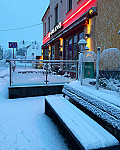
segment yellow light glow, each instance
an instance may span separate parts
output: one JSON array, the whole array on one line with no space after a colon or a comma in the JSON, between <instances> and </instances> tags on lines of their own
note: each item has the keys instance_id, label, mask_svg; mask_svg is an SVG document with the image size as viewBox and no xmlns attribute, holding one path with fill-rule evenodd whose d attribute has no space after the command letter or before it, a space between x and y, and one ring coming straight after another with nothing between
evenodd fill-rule
<instances>
[{"instance_id":1,"label":"yellow light glow","mask_svg":"<svg viewBox=\"0 0 120 150\"><path fill-rule=\"evenodd\" d=\"M63 38L60 38L60 47L61 45L60 50L61 51L63 51Z\"/></svg>"},{"instance_id":2,"label":"yellow light glow","mask_svg":"<svg viewBox=\"0 0 120 150\"><path fill-rule=\"evenodd\" d=\"M91 38L89 38L91 37L87 38L87 47L89 47L89 51L91 51ZM90 34L91 21L92 20L89 20L89 24L87 24L87 34Z\"/></svg>"},{"instance_id":3,"label":"yellow light glow","mask_svg":"<svg viewBox=\"0 0 120 150\"><path fill-rule=\"evenodd\" d=\"M41 60L43 60L43 48L42 51L42 55Z\"/></svg>"},{"instance_id":4,"label":"yellow light glow","mask_svg":"<svg viewBox=\"0 0 120 150\"><path fill-rule=\"evenodd\" d=\"M92 14L93 12L92 8L89 12L89 14Z\"/></svg>"},{"instance_id":5,"label":"yellow light glow","mask_svg":"<svg viewBox=\"0 0 120 150\"><path fill-rule=\"evenodd\" d=\"M49 50L48 55L49 53L49 57L50 59L51 51L51 45L49 45Z\"/></svg>"}]
</instances>

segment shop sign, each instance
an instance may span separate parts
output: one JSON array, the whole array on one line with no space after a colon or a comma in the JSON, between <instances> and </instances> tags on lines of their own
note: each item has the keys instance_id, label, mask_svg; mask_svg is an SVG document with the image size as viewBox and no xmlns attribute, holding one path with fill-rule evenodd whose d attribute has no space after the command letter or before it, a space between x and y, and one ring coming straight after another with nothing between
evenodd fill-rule
<instances>
[{"instance_id":1,"label":"shop sign","mask_svg":"<svg viewBox=\"0 0 120 150\"><path fill-rule=\"evenodd\" d=\"M60 22L59 24L55 26L49 34L48 36L50 37L52 35L56 32L62 27L62 23Z\"/></svg>"}]
</instances>

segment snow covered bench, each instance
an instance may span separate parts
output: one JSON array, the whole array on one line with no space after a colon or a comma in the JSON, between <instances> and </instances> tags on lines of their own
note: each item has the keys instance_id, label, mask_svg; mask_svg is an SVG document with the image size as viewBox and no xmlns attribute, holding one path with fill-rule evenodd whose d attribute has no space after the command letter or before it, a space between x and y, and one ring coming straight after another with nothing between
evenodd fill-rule
<instances>
[{"instance_id":1,"label":"snow covered bench","mask_svg":"<svg viewBox=\"0 0 120 150\"><path fill-rule=\"evenodd\" d=\"M52 116L53 114L54 113L57 117L59 120L67 130L69 132L73 139L72 144L74 140L75 142L76 140L77 148L75 147L73 148L76 150L82 149L83 150L103 149L107 150L120 149L118 140L111 134L107 131L101 126L88 116L71 103L67 100L61 96L47 96L45 101L46 103L45 108L46 106L45 112L48 116Z\"/></svg>"},{"instance_id":2,"label":"snow covered bench","mask_svg":"<svg viewBox=\"0 0 120 150\"><path fill-rule=\"evenodd\" d=\"M93 119L96 121L112 134L120 141L120 107L109 102L104 100L104 99L96 97L91 94L86 92L78 87L76 88L72 86L68 85L70 84L65 84L63 88L62 92L69 97L70 97L70 101L80 109L83 111Z\"/></svg>"}]
</instances>

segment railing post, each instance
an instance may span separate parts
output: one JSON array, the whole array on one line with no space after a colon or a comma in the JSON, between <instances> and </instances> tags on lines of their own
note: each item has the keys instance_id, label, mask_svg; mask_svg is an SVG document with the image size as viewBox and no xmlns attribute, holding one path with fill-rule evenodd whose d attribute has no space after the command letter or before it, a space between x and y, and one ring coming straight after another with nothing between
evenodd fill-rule
<instances>
[{"instance_id":1,"label":"railing post","mask_svg":"<svg viewBox=\"0 0 120 150\"><path fill-rule=\"evenodd\" d=\"M79 68L79 76L78 76L81 86L82 84L83 72L83 52L82 52L80 53L79 54L79 66L78 64Z\"/></svg>"},{"instance_id":2,"label":"railing post","mask_svg":"<svg viewBox=\"0 0 120 150\"><path fill-rule=\"evenodd\" d=\"M96 88L98 91L99 87L99 82L98 84L99 80L99 65L100 53L100 47L98 47L97 50L97 56L96 69Z\"/></svg>"},{"instance_id":3,"label":"railing post","mask_svg":"<svg viewBox=\"0 0 120 150\"><path fill-rule=\"evenodd\" d=\"M46 62L46 81L45 79L46 85L48 81L49 82L47 79L48 79L48 62Z\"/></svg>"},{"instance_id":4,"label":"railing post","mask_svg":"<svg viewBox=\"0 0 120 150\"><path fill-rule=\"evenodd\" d=\"M11 61L9 62L10 72L10 87L11 85Z\"/></svg>"},{"instance_id":5,"label":"railing post","mask_svg":"<svg viewBox=\"0 0 120 150\"><path fill-rule=\"evenodd\" d=\"M80 52L78 52L78 58L79 56L78 61L78 81L80 81L80 60L81 62L80 56Z\"/></svg>"},{"instance_id":6,"label":"railing post","mask_svg":"<svg viewBox=\"0 0 120 150\"><path fill-rule=\"evenodd\" d=\"M78 62L76 62L76 79L77 81L78 73Z\"/></svg>"}]
</instances>

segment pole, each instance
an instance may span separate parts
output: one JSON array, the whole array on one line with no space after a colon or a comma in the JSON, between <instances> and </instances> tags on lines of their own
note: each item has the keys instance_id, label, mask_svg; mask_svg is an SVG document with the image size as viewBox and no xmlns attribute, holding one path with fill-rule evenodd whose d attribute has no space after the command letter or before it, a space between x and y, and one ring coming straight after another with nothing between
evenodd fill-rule
<instances>
[{"instance_id":1,"label":"pole","mask_svg":"<svg viewBox=\"0 0 120 150\"><path fill-rule=\"evenodd\" d=\"M46 79L44 82L47 84L47 82L50 82L47 80L48 78L48 62L46 62Z\"/></svg>"},{"instance_id":2,"label":"pole","mask_svg":"<svg viewBox=\"0 0 120 150\"><path fill-rule=\"evenodd\" d=\"M78 54L78 61L79 59L78 64L78 81L80 81L80 61L81 63L80 55L80 51Z\"/></svg>"},{"instance_id":3,"label":"pole","mask_svg":"<svg viewBox=\"0 0 120 150\"><path fill-rule=\"evenodd\" d=\"M96 64L97 62L96 67L96 88L98 91L99 87L99 82L98 84L99 80L99 65L100 53L100 47L98 47L97 50L97 60Z\"/></svg>"},{"instance_id":4,"label":"pole","mask_svg":"<svg viewBox=\"0 0 120 150\"><path fill-rule=\"evenodd\" d=\"M14 47L13 49L13 60L14 58Z\"/></svg>"},{"instance_id":5,"label":"pole","mask_svg":"<svg viewBox=\"0 0 120 150\"><path fill-rule=\"evenodd\" d=\"M83 72L83 52L80 53L81 61L81 65L80 69L81 67L80 76L80 83L82 86L82 82Z\"/></svg>"},{"instance_id":6,"label":"pole","mask_svg":"<svg viewBox=\"0 0 120 150\"><path fill-rule=\"evenodd\" d=\"M26 67L26 55L25 57L25 69Z\"/></svg>"},{"instance_id":7,"label":"pole","mask_svg":"<svg viewBox=\"0 0 120 150\"><path fill-rule=\"evenodd\" d=\"M11 61L9 62L10 72L10 87L11 85Z\"/></svg>"},{"instance_id":8,"label":"pole","mask_svg":"<svg viewBox=\"0 0 120 150\"><path fill-rule=\"evenodd\" d=\"M77 79L78 75L77 77L78 73L78 62L76 62L76 81Z\"/></svg>"}]
</instances>

